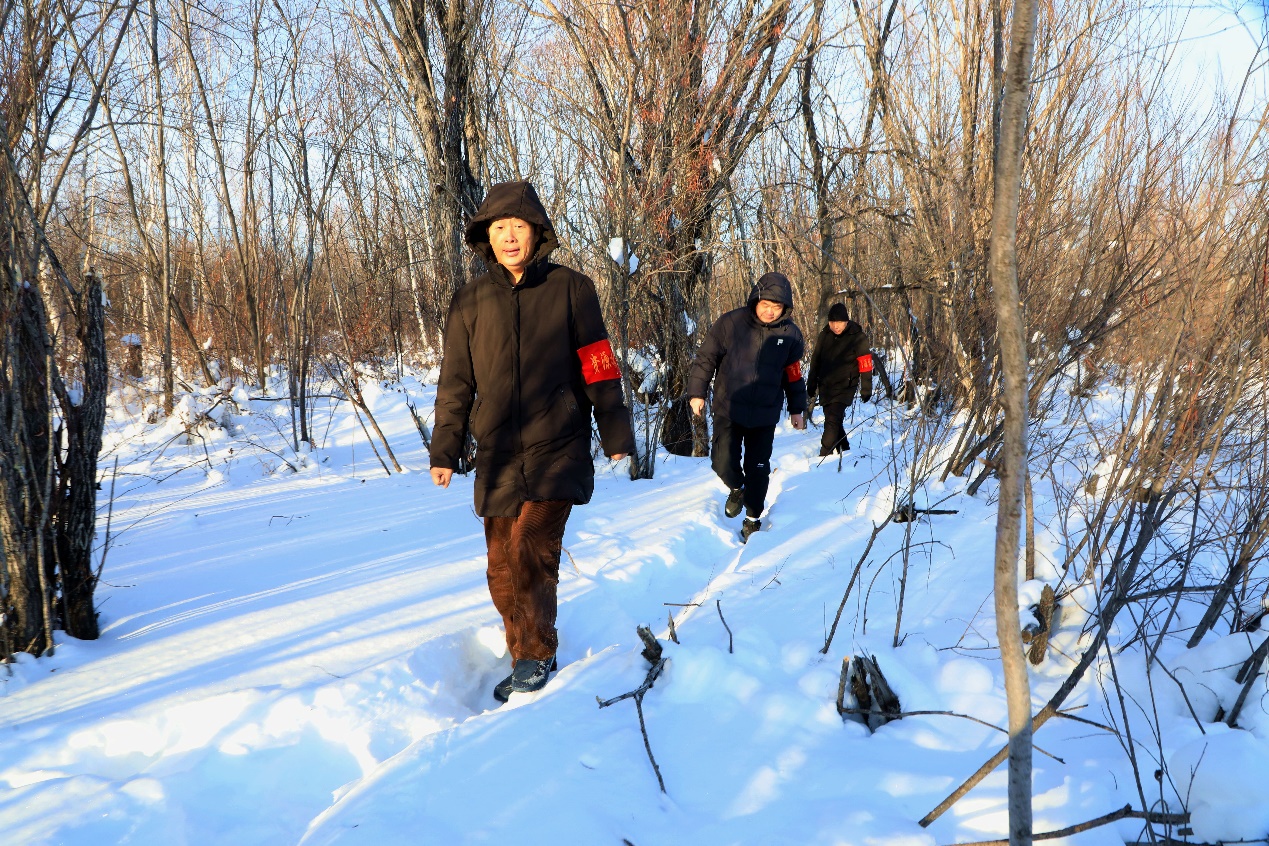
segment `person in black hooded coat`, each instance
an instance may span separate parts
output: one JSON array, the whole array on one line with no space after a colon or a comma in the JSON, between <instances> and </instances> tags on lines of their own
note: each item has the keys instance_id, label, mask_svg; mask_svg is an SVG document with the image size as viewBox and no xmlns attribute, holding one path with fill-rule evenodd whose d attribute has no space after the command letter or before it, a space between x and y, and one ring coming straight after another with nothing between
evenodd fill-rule
<instances>
[{"instance_id":1,"label":"person in black hooded coat","mask_svg":"<svg viewBox=\"0 0 1269 846\"><path fill-rule=\"evenodd\" d=\"M772 272L761 277L750 292L746 306L725 313L711 326L690 368L687 391L694 414L702 415L712 381L714 431L711 465L730 491L725 510L728 518L738 515L743 504L747 516L741 532L742 541L760 528L770 476L770 460L776 423L786 402L794 428L804 429L807 394L800 367L805 346L802 334L790 317L793 303L791 282L783 274Z\"/></svg>"},{"instance_id":2,"label":"person in black hooded coat","mask_svg":"<svg viewBox=\"0 0 1269 846\"><path fill-rule=\"evenodd\" d=\"M594 415L605 454L617 461L633 451L634 441L618 369L592 281L582 274L546 260L559 241L534 187L528 181L494 185L465 230L466 243L486 260L489 271L455 291L448 313L430 453L433 482L447 488L461 456L469 427L476 444L474 496L477 514L484 519L488 556L488 583L493 603L503 618L514 671L495 688L494 696L505 701L511 692L540 689L555 665L558 568L565 525L573 505L589 502L594 486L590 420Z\"/></svg>"},{"instance_id":3,"label":"person in black hooded coat","mask_svg":"<svg viewBox=\"0 0 1269 846\"><path fill-rule=\"evenodd\" d=\"M845 411L854 401L857 392L863 403L872 397L873 362L869 342L860 325L849 318L845 304L835 303L829 309L827 324L819 335L807 372L807 393L812 398L818 395L826 417L819 455L824 456L850 449L844 426Z\"/></svg>"}]
</instances>

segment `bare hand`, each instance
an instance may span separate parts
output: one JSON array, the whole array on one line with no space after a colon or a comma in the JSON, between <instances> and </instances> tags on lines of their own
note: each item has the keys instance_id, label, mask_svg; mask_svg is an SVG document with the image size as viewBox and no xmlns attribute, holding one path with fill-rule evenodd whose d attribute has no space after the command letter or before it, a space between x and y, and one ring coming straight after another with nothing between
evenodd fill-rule
<instances>
[{"instance_id":1,"label":"bare hand","mask_svg":"<svg viewBox=\"0 0 1269 846\"><path fill-rule=\"evenodd\" d=\"M697 416L703 416L705 405L705 399L698 397L694 397L690 399L690 406L693 414Z\"/></svg>"},{"instance_id":2,"label":"bare hand","mask_svg":"<svg viewBox=\"0 0 1269 846\"><path fill-rule=\"evenodd\" d=\"M803 413L797 413L790 415L790 420L794 428L798 430L805 430L807 426Z\"/></svg>"},{"instance_id":3,"label":"bare hand","mask_svg":"<svg viewBox=\"0 0 1269 846\"><path fill-rule=\"evenodd\" d=\"M432 467L430 472L432 480L434 484L443 488L448 488L454 472L453 469Z\"/></svg>"},{"instance_id":4,"label":"bare hand","mask_svg":"<svg viewBox=\"0 0 1269 846\"><path fill-rule=\"evenodd\" d=\"M610 459L615 462L623 459L627 457L628 453L621 453L610 456Z\"/></svg>"}]
</instances>

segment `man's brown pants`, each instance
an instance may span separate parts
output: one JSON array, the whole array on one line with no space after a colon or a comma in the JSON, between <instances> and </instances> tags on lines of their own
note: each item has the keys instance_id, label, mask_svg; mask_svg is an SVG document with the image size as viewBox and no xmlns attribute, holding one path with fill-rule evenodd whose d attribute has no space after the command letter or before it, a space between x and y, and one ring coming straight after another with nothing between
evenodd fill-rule
<instances>
[{"instance_id":1,"label":"man's brown pants","mask_svg":"<svg viewBox=\"0 0 1269 846\"><path fill-rule=\"evenodd\" d=\"M565 525L573 505L572 501L530 501L523 503L519 517L486 517L484 521L488 555L487 579L492 600L504 623L508 648L513 660L526 659L544 660L555 655L558 645L556 622L560 555Z\"/></svg>"}]
</instances>

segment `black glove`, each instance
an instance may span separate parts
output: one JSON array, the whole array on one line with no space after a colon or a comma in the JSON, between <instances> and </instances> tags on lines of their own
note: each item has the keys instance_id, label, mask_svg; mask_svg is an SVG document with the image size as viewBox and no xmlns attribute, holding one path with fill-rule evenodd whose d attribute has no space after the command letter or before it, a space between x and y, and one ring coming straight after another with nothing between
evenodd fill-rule
<instances>
[{"instance_id":1,"label":"black glove","mask_svg":"<svg viewBox=\"0 0 1269 846\"><path fill-rule=\"evenodd\" d=\"M861 401L865 403L870 401L872 397L871 391L866 392L861 392Z\"/></svg>"}]
</instances>

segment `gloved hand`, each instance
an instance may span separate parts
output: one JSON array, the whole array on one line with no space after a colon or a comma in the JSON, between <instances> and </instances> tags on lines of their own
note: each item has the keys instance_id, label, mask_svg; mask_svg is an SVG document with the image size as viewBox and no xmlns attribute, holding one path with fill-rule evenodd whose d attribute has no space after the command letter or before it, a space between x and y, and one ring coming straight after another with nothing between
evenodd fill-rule
<instances>
[{"instance_id":1,"label":"gloved hand","mask_svg":"<svg viewBox=\"0 0 1269 846\"><path fill-rule=\"evenodd\" d=\"M866 392L861 392L861 401L865 403L870 401L872 394L871 390Z\"/></svg>"}]
</instances>

